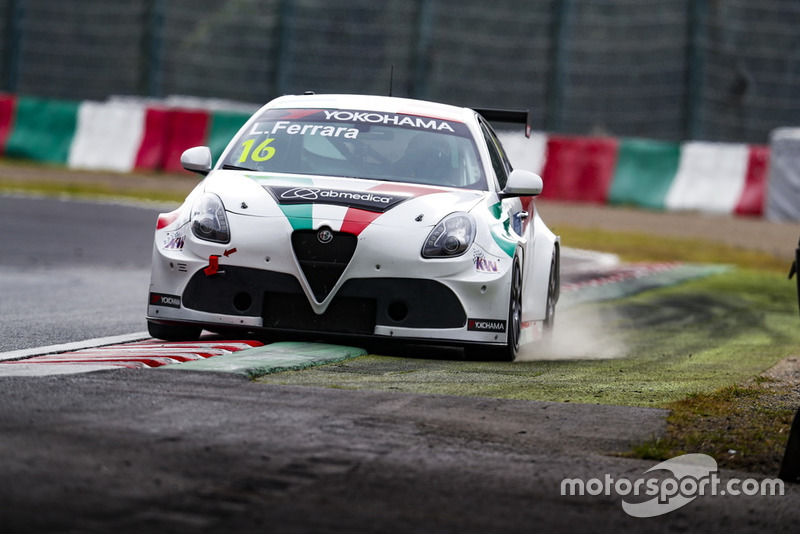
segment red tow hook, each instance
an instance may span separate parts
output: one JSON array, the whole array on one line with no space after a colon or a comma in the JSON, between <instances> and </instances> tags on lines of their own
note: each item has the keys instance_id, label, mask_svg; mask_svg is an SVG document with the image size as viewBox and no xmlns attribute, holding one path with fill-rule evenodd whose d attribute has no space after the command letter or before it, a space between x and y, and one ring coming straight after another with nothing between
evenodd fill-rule
<instances>
[{"instance_id":1,"label":"red tow hook","mask_svg":"<svg viewBox=\"0 0 800 534\"><path fill-rule=\"evenodd\" d=\"M208 276L212 276L218 274L224 274L224 271L219 269L219 263L220 255L209 255L209 265L204 269L204 273ZM231 249L226 249L223 254L226 257L230 256L238 250L235 247Z\"/></svg>"},{"instance_id":2,"label":"red tow hook","mask_svg":"<svg viewBox=\"0 0 800 534\"><path fill-rule=\"evenodd\" d=\"M208 276L212 276L218 274L225 273L219 270L219 261L220 255L210 255L209 258L209 265L204 269L204 273Z\"/></svg>"}]
</instances>

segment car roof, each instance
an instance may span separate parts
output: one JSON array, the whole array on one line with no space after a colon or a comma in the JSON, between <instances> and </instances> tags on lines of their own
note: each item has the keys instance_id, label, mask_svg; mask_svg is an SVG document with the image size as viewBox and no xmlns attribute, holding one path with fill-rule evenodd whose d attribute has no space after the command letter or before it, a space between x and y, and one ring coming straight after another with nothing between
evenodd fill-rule
<instances>
[{"instance_id":1,"label":"car roof","mask_svg":"<svg viewBox=\"0 0 800 534\"><path fill-rule=\"evenodd\" d=\"M421 100L399 97L347 94L306 94L302 95L289 95L276 98L261 109L274 108L321 108L371 111L424 116L461 122L467 122L474 119L475 112L467 108Z\"/></svg>"}]
</instances>

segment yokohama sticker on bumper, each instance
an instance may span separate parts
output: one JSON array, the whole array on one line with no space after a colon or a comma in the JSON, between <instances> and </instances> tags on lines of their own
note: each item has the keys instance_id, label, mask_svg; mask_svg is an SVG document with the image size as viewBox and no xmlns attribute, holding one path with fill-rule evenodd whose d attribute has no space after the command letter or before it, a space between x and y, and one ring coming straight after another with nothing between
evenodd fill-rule
<instances>
[{"instance_id":1,"label":"yokohama sticker on bumper","mask_svg":"<svg viewBox=\"0 0 800 534\"><path fill-rule=\"evenodd\" d=\"M177 295L170 295L154 293L150 293L150 305L159 306L163 306L177 308L181 308L181 297Z\"/></svg>"},{"instance_id":2,"label":"yokohama sticker on bumper","mask_svg":"<svg viewBox=\"0 0 800 534\"><path fill-rule=\"evenodd\" d=\"M502 333L506 332L506 321L501 320L481 319L468 319L468 330L470 331L491 332Z\"/></svg>"}]
</instances>

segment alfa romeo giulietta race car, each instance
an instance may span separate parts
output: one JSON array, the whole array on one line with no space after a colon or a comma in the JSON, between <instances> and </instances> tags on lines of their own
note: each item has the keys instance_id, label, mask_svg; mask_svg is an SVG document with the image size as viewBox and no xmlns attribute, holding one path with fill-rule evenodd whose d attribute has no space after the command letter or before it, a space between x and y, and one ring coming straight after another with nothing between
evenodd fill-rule
<instances>
[{"instance_id":1,"label":"alfa romeo giulietta race car","mask_svg":"<svg viewBox=\"0 0 800 534\"><path fill-rule=\"evenodd\" d=\"M155 234L147 320L150 335L167 340L194 340L205 330L220 332L241 329L252 332L360 336L459 345L484 357L513 360L522 344L538 339L552 327L559 290L559 238L549 230L536 211L532 198L543 190L540 176L512 167L489 121L527 121L527 112L472 109L395 97L311 94L279 97L258 110L244 125L213 166L209 147L187 149L180 160L185 168L205 176L178 210L159 215Z\"/></svg>"}]
</instances>

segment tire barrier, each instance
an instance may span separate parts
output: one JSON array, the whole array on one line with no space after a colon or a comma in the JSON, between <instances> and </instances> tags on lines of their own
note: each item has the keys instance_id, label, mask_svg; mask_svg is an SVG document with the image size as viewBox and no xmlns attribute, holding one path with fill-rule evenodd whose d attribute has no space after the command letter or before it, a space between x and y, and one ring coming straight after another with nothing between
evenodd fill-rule
<instances>
[{"instance_id":1,"label":"tire barrier","mask_svg":"<svg viewBox=\"0 0 800 534\"><path fill-rule=\"evenodd\" d=\"M513 165L541 174L546 185L541 198L561 201L633 206L659 210L688 210L724 214L766 217L772 220L800 220L800 130L783 128L773 131L770 146L692 141L676 142L626 138L566 136L535 132L529 139L517 131L498 131ZM0 94L0 154L78 169L129 172L135 170L181 172L180 155L187 148L198 145L210 146L215 159L258 106L184 97L172 97L161 100L117 97L101 102L73 102Z\"/></svg>"},{"instance_id":2,"label":"tire barrier","mask_svg":"<svg viewBox=\"0 0 800 534\"><path fill-rule=\"evenodd\" d=\"M763 216L765 195L768 179L770 150L768 146L690 141L681 143L640 139L552 136L546 139L543 150L530 142L532 151L542 151L541 157L525 160L525 139L511 132L501 132L501 137L512 163L541 174L545 185L541 198L556 200L631 206L670 211L686 210L735 215ZM800 219L800 202L798 202L798 219Z\"/></svg>"},{"instance_id":3,"label":"tire barrier","mask_svg":"<svg viewBox=\"0 0 800 534\"><path fill-rule=\"evenodd\" d=\"M247 110L225 110L199 107L209 103L193 99L169 99L161 102L142 99L116 98L101 102L90 101L71 102L10 95L0 95L0 154L9 157L63 165L76 169L130 172L135 170L181 172L180 155L187 148L199 145L210 146L216 157L220 154L229 140L248 119L257 106Z\"/></svg>"},{"instance_id":4,"label":"tire barrier","mask_svg":"<svg viewBox=\"0 0 800 534\"><path fill-rule=\"evenodd\" d=\"M767 218L771 220L784 221L795 221L800 220L800 202L796 199L800 198L800 128L779 128L770 133L770 145L772 156L766 211Z\"/></svg>"}]
</instances>

